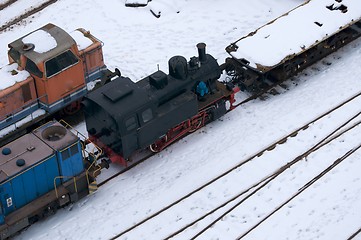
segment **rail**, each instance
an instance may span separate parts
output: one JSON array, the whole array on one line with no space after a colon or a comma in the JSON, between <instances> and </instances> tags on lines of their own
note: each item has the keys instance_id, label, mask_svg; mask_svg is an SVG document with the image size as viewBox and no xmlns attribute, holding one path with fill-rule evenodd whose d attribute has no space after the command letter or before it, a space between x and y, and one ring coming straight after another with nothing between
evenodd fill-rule
<instances>
[{"instance_id":1,"label":"rail","mask_svg":"<svg viewBox=\"0 0 361 240\"><path fill-rule=\"evenodd\" d=\"M0 32L2 32L26 18L36 13L57 2L57 0L49 0L49 1L42 3L40 6L33 8L29 11L23 14L22 14L9 22L1 26L0 27Z\"/></svg>"},{"instance_id":2,"label":"rail","mask_svg":"<svg viewBox=\"0 0 361 240\"><path fill-rule=\"evenodd\" d=\"M323 118L345 105L346 103L350 102L356 98L361 96L361 93L358 93L323 114L319 116L277 141L267 146L262 150L236 165L210 181L184 196L163 208L131 226L121 232L110 239L115 239L122 236L159 215L169 209L210 185L220 179L242 166L253 159L260 156L265 152L275 149L279 145L285 143L287 139L296 136L299 132L307 129L310 125ZM361 124L360 120L352 125L354 126L348 127L340 132L339 131L354 120L361 115L361 111L355 114L342 123L329 134L302 154L279 169L279 171L265 178L247 190L243 191L240 195L242 195L247 192L256 187L262 187L266 183L277 177L279 174L298 162L310 155L310 153L314 152L326 145L357 126ZM168 236L166 239L172 238L198 222L218 209L214 209L216 210L209 212L195 221ZM240 196L236 196L229 201L232 202ZM202 234L203 232L198 233ZM223 205L229 204L227 203Z\"/></svg>"}]
</instances>

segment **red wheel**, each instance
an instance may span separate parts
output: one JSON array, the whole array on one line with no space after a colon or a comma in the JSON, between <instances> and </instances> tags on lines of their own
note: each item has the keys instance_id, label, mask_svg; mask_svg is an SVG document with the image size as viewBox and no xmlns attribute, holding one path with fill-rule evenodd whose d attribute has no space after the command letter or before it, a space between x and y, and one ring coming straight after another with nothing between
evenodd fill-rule
<instances>
[{"instance_id":1,"label":"red wheel","mask_svg":"<svg viewBox=\"0 0 361 240\"><path fill-rule=\"evenodd\" d=\"M157 153L161 151L166 145L168 139L166 134L165 136L162 137L154 143L149 146L149 148L153 153Z\"/></svg>"},{"instance_id":2,"label":"red wheel","mask_svg":"<svg viewBox=\"0 0 361 240\"><path fill-rule=\"evenodd\" d=\"M191 129L190 127L189 133L192 133L199 129L202 125L202 118L198 118L198 119L195 120L197 121L192 122Z\"/></svg>"},{"instance_id":3,"label":"red wheel","mask_svg":"<svg viewBox=\"0 0 361 240\"><path fill-rule=\"evenodd\" d=\"M80 109L81 107L79 99L78 101L73 102L65 107L63 110L63 112L67 115L72 115L78 112Z\"/></svg>"}]
</instances>

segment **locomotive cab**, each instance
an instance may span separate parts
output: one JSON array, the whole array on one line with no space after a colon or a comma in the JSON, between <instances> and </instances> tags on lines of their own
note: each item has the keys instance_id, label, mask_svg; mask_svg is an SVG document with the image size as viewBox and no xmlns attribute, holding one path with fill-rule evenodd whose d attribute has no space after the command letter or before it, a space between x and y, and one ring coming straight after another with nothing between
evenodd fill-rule
<instances>
[{"instance_id":1,"label":"locomotive cab","mask_svg":"<svg viewBox=\"0 0 361 240\"><path fill-rule=\"evenodd\" d=\"M9 44L10 49L8 54L10 63L17 62L19 66L27 71L31 74L35 81L37 93L41 107L50 112L54 112L59 110L69 103L85 94L85 88L84 73L81 59L79 59L76 43L70 35L60 28L52 24L47 25Z\"/></svg>"},{"instance_id":2,"label":"locomotive cab","mask_svg":"<svg viewBox=\"0 0 361 240\"><path fill-rule=\"evenodd\" d=\"M100 78L106 73L106 67L104 64L102 52L102 43L87 31L83 29L77 29L69 34L62 29L52 24L47 24L41 28L26 35L9 44L8 56L10 64L16 62L20 69L24 69L30 73L34 80L40 107L49 113L53 113L62 109L69 115L80 108L79 101L87 92L87 84Z\"/></svg>"}]
</instances>

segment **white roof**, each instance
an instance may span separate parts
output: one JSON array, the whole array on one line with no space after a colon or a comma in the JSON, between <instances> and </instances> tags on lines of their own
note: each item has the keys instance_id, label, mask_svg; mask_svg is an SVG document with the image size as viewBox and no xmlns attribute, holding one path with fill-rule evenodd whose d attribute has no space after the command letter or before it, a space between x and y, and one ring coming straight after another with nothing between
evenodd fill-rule
<instances>
[{"instance_id":1,"label":"white roof","mask_svg":"<svg viewBox=\"0 0 361 240\"><path fill-rule=\"evenodd\" d=\"M136 4L147 5L148 1L149 0L126 0L125 4Z\"/></svg>"},{"instance_id":2,"label":"white roof","mask_svg":"<svg viewBox=\"0 0 361 240\"><path fill-rule=\"evenodd\" d=\"M352 23L356 22L361 19L361 0L311 0L292 10L286 14L267 24L257 30L254 35L250 34L234 42L239 48L234 52L229 52L232 56L238 59L243 58L250 62L250 66L255 68L259 65L270 67L278 65L286 56L299 53L311 47L319 41L321 41L336 32ZM342 11L343 7L347 7L347 11Z\"/></svg>"},{"instance_id":3,"label":"white roof","mask_svg":"<svg viewBox=\"0 0 361 240\"><path fill-rule=\"evenodd\" d=\"M77 30L76 30L69 33L71 36L75 41L77 45L79 51L82 50L86 49L88 47L93 43L92 40L85 36L84 35L83 33Z\"/></svg>"},{"instance_id":4,"label":"white roof","mask_svg":"<svg viewBox=\"0 0 361 240\"><path fill-rule=\"evenodd\" d=\"M57 46L57 43L53 36L43 30L40 29L31 33L27 36L22 39L22 40L24 44L29 43L31 43L35 45L34 51L38 52L39 53L44 53L49 51L53 49Z\"/></svg>"},{"instance_id":5,"label":"white roof","mask_svg":"<svg viewBox=\"0 0 361 240\"><path fill-rule=\"evenodd\" d=\"M20 82L26 80L29 75L30 77L30 75L27 71L23 70L21 71L17 70L18 66L18 64L16 63L12 63L12 64L4 66L3 68L0 68L0 90L5 89L12 86L13 85L17 82Z\"/></svg>"}]
</instances>

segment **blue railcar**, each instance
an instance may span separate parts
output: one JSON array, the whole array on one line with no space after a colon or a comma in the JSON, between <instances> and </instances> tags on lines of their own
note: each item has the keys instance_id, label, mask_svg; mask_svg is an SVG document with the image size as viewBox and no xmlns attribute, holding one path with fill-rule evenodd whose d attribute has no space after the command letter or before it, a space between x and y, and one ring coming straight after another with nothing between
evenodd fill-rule
<instances>
[{"instance_id":1,"label":"blue railcar","mask_svg":"<svg viewBox=\"0 0 361 240\"><path fill-rule=\"evenodd\" d=\"M40 218L50 213L54 212L57 208L74 201L88 194L89 181L93 181L92 177L88 175L86 170L79 138L59 123L55 121L46 124L35 130L0 148L0 239L6 238Z\"/></svg>"}]
</instances>

